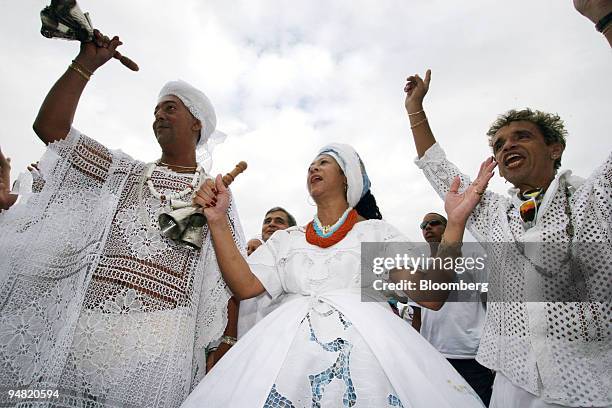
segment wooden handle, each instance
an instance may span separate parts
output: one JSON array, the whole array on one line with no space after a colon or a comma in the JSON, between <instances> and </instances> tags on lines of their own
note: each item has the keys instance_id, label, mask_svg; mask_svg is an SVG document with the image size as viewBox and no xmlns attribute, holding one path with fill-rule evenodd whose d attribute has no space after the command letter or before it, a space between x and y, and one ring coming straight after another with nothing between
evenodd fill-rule
<instances>
[{"instance_id":1,"label":"wooden handle","mask_svg":"<svg viewBox=\"0 0 612 408\"><path fill-rule=\"evenodd\" d=\"M228 173L224 176L222 178L223 182L227 188L233 182L235 178L247 168L247 163L243 161L240 161L233 170Z\"/></svg>"},{"instance_id":2,"label":"wooden handle","mask_svg":"<svg viewBox=\"0 0 612 408\"><path fill-rule=\"evenodd\" d=\"M119 51L115 51L113 57L117 59L125 66L129 69L133 71L138 71L139 67L134 61L127 57L122 55Z\"/></svg>"}]
</instances>

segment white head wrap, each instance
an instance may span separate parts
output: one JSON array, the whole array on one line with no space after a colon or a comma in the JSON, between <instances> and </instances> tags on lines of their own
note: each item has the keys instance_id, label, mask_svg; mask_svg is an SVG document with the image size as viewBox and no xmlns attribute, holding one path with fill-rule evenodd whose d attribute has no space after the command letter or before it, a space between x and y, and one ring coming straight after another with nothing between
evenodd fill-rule
<instances>
[{"instance_id":1,"label":"white head wrap","mask_svg":"<svg viewBox=\"0 0 612 408\"><path fill-rule=\"evenodd\" d=\"M207 96L201 91L184 81L180 80L167 82L159 93L159 100L165 96L170 95L174 95L180 99L194 117L202 122L202 128L200 132L200 138L196 147L196 160L209 173L212 166L212 152L215 146L223 142L227 136L223 133L216 130L216 116L214 108Z\"/></svg>"},{"instance_id":2,"label":"white head wrap","mask_svg":"<svg viewBox=\"0 0 612 408\"><path fill-rule=\"evenodd\" d=\"M355 207L359 201L367 192L370 188L371 184L362 161L357 153L351 146L346 144L333 143L322 147L316 157L324 154L332 157L339 165L347 179L347 200L350 207Z\"/></svg>"}]
</instances>

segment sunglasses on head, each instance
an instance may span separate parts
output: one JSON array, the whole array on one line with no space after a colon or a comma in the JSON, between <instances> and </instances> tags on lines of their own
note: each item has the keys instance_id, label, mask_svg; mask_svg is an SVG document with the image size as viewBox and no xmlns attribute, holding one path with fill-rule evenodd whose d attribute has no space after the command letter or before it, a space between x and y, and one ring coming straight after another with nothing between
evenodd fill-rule
<instances>
[{"instance_id":1,"label":"sunglasses on head","mask_svg":"<svg viewBox=\"0 0 612 408\"><path fill-rule=\"evenodd\" d=\"M433 227L438 226L443 224L443 222L439 220L433 219L435 220L424 221L420 224L420 228L423 230L424 229L429 225L431 225Z\"/></svg>"}]
</instances>

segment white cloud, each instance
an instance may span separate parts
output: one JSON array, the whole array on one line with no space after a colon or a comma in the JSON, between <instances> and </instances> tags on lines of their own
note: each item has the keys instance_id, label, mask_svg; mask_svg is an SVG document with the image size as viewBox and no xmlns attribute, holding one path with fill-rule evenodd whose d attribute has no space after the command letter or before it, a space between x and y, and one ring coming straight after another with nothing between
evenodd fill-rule
<instances>
[{"instance_id":1,"label":"white cloud","mask_svg":"<svg viewBox=\"0 0 612 408\"><path fill-rule=\"evenodd\" d=\"M514 107L530 106L561 113L571 134L563 164L585 176L609 154L612 144L607 136L611 92L609 47L588 21L573 11L571 2L493 1L452 2L444 1L294 1L268 0L163 2L159 0L80 2L81 8L90 11L95 26L110 34L118 33L124 41L123 52L139 63L142 71L134 74L113 61L97 71L83 94L74 125L110 147L119 148L142 160L153 160L160 154L151 133L152 111L159 88L165 81L180 77L204 89L216 106L219 128L231 135L215 152L215 169L226 173L240 160L246 160L250 167L233 185L244 228L249 236L258 232L265 210L279 204L293 212L302 224L311 218L315 209L306 202L305 171L318 148L331 141L350 143L361 153L374 184L373 188L384 216L414 239L421 239L417 225L425 211L442 211L442 203L412 163L415 153L403 105L405 76L433 68L433 82L425 105L434 131L452 159L467 172L473 173L489 153L484 133L497 114ZM3 42L1 46L0 86L3 92L0 104L4 126L0 130L0 147L12 157L15 171L39 157L44 148L30 128L44 95L78 52L77 44L40 37L38 11L45 5L43 1L5 3L11 17L0 27ZM503 193L507 187L498 178L490 188Z\"/></svg>"}]
</instances>

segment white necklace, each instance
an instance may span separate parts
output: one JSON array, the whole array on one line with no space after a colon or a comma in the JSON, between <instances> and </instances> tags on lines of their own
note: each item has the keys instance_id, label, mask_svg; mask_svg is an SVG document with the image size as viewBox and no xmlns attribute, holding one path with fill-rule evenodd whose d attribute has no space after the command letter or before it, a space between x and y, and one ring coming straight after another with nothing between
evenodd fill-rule
<instances>
[{"instance_id":1,"label":"white necklace","mask_svg":"<svg viewBox=\"0 0 612 408\"><path fill-rule=\"evenodd\" d=\"M151 221L150 216L144 207L143 193L144 191L144 184L146 183L152 195L158 199L163 206L165 200L169 210L174 209L170 200L176 200L176 204L189 204L177 200L194 191L197 187L199 183L200 175L204 170L199 166L197 167L190 185L184 191L167 194L161 194L155 189L151 179L153 172L158 164L154 162L152 163L147 163L141 176L138 188L138 217L140 222L149 232L154 231L151 227Z\"/></svg>"},{"instance_id":2,"label":"white necklace","mask_svg":"<svg viewBox=\"0 0 612 408\"><path fill-rule=\"evenodd\" d=\"M156 190L154 186L151 178L154 171L158 164L159 163L153 162L146 165L144 173L144 178L149 190L153 196L161 201L169 201L181 199L195 190L198 185L202 168L198 165L195 171L190 185L182 191L169 193L170 194L162 194Z\"/></svg>"}]
</instances>

